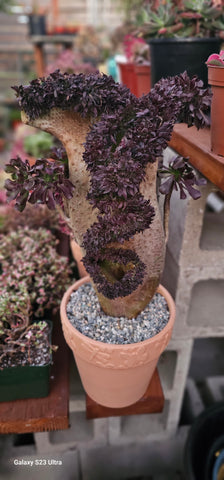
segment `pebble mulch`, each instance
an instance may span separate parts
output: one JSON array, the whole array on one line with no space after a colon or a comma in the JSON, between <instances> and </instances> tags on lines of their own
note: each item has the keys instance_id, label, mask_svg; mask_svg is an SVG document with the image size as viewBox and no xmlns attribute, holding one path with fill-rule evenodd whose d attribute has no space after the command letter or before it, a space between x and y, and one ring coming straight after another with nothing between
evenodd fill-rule
<instances>
[{"instance_id":1,"label":"pebble mulch","mask_svg":"<svg viewBox=\"0 0 224 480\"><path fill-rule=\"evenodd\" d=\"M75 328L84 335L93 339L107 343L118 344L127 344L140 342L152 337L161 331L166 325L169 319L169 313L166 301L160 294L156 293L151 301L144 310L136 318L128 319L125 317L112 317L105 314L102 310L99 304L98 299L91 284L88 283L81 286L77 291L73 292L67 305L67 315L70 321Z\"/></svg>"}]
</instances>

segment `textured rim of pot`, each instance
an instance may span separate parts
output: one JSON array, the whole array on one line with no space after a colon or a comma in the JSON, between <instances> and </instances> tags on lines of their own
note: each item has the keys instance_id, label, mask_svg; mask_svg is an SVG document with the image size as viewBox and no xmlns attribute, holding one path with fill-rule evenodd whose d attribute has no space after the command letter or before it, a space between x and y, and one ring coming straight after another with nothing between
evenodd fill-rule
<instances>
[{"instance_id":1,"label":"textured rim of pot","mask_svg":"<svg viewBox=\"0 0 224 480\"><path fill-rule=\"evenodd\" d=\"M111 349L111 346L117 350L127 348L136 348L137 343L143 345L153 340L159 340L163 336L166 331L170 331L173 327L175 319L176 311L174 300L166 288L161 285L159 285L157 289L157 293L160 293L165 299L167 303L169 311L169 319L165 327L158 333L154 336L140 342L131 343L127 344L120 344L108 343L96 340L93 339L84 335L75 328L70 321L67 316L66 307L72 293L85 283L91 283L90 277L86 276L77 281L72 285L68 289L65 293L62 299L60 307L60 314L64 316L64 321L72 328L76 331L76 335L82 340L87 338L89 342L94 345L101 344L106 348Z\"/></svg>"}]
</instances>

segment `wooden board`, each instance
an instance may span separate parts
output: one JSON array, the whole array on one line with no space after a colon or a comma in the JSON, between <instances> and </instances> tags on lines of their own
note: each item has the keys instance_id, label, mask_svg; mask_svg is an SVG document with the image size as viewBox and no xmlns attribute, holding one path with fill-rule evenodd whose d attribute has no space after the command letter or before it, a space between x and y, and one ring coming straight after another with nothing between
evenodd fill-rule
<instances>
[{"instance_id":1,"label":"wooden board","mask_svg":"<svg viewBox=\"0 0 224 480\"><path fill-rule=\"evenodd\" d=\"M50 381L50 394L44 398L19 400L7 402L0 402L0 434L37 432L64 429L69 428L69 412L68 408L69 396L69 350L64 340L59 318L54 318L53 338L52 343L59 346L57 352L53 353L53 362Z\"/></svg>"},{"instance_id":2,"label":"wooden board","mask_svg":"<svg viewBox=\"0 0 224 480\"><path fill-rule=\"evenodd\" d=\"M115 416L132 415L154 413L158 413L162 412L164 405L164 397L162 388L159 376L158 371L156 370L146 391L144 395L139 401L132 405L127 407L121 408L110 408L100 405L89 397L90 396L86 395L86 418L89 419L106 417Z\"/></svg>"},{"instance_id":3,"label":"wooden board","mask_svg":"<svg viewBox=\"0 0 224 480\"><path fill-rule=\"evenodd\" d=\"M197 130L196 127L192 127L188 128L186 124L175 124L169 146L182 156L189 157L189 162L207 178L211 182L224 191L224 157L214 154L211 150L210 143L211 145L210 133L210 129L208 128Z\"/></svg>"}]
</instances>

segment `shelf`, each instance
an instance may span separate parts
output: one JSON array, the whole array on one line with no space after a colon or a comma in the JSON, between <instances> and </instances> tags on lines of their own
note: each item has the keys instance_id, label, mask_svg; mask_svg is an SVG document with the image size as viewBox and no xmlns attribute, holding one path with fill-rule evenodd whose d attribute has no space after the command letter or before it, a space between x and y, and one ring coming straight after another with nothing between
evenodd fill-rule
<instances>
[{"instance_id":1,"label":"shelf","mask_svg":"<svg viewBox=\"0 0 224 480\"><path fill-rule=\"evenodd\" d=\"M76 33L72 34L67 34L43 35L31 35L29 38L32 44L60 44L69 45L73 44L75 37Z\"/></svg>"},{"instance_id":2,"label":"shelf","mask_svg":"<svg viewBox=\"0 0 224 480\"><path fill-rule=\"evenodd\" d=\"M186 124L175 124L173 132L168 146L184 157L189 157L189 162L207 178L211 182L224 191L224 157L215 154L211 151L210 142L210 128L205 128L197 130L195 126L188 128Z\"/></svg>"},{"instance_id":3,"label":"shelf","mask_svg":"<svg viewBox=\"0 0 224 480\"><path fill-rule=\"evenodd\" d=\"M68 408L69 400L69 350L64 340L59 317L53 319L54 325L52 343L59 346L57 352L53 352L53 362L50 379L50 393L47 397L43 398L20 400L5 402L0 402L0 434L23 433L57 430L66 429L69 427L69 412Z\"/></svg>"},{"instance_id":4,"label":"shelf","mask_svg":"<svg viewBox=\"0 0 224 480\"><path fill-rule=\"evenodd\" d=\"M164 397L162 388L159 376L157 369L156 369L148 387L143 397L139 401L134 404L127 407L119 408L111 408L105 407L99 404L86 395L86 418L88 419L117 416L130 415L146 414L153 413L160 413L163 411L164 403Z\"/></svg>"}]
</instances>

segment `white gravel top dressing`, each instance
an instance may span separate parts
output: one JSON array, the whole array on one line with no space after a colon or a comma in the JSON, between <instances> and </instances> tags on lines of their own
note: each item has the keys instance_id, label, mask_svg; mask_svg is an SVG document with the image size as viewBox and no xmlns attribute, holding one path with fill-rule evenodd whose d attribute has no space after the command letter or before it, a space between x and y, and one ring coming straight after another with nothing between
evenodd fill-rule
<instances>
[{"instance_id":1,"label":"white gravel top dressing","mask_svg":"<svg viewBox=\"0 0 224 480\"><path fill-rule=\"evenodd\" d=\"M152 337L160 332L166 325L169 319L169 313L166 301L164 297L156 293L151 301L144 310L136 318L128 319L125 317L112 317L105 314L102 310L94 290L91 284L87 283L78 288L78 290L73 292L67 305L67 316L74 327L83 334L93 339L107 343L118 344L127 344L140 342Z\"/></svg>"}]
</instances>

